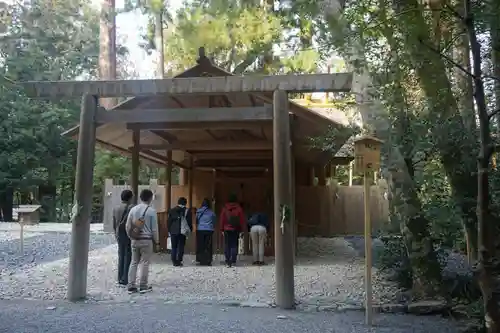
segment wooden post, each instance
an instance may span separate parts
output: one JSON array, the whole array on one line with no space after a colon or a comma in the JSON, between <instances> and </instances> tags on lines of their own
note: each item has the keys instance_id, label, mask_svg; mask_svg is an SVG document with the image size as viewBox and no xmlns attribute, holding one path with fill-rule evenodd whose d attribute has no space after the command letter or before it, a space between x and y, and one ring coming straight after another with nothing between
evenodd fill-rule
<instances>
[{"instance_id":1,"label":"wooden post","mask_svg":"<svg viewBox=\"0 0 500 333\"><path fill-rule=\"evenodd\" d=\"M168 151L167 152L167 156L166 177L166 187L165 192L166 190L165 197L165 207L167 212L170 210L172 201L172 151L170 150Z\"/></svg>"},{"instance_id":2,"label":"wooden post","mask_svg":"<svg viewBox=\"0 0 500 333\"><path fill-rule=\"evenodd\" d=\"M370 181L369 172L365 170L364 173L364 224L365 250L365 293L366 297L365 302L365 317L367 326L372 324L372 244L371 233L370 198Z\"/></svg>"},{"instance_id":3,"label":"wooden post","mask_svg":"<svg viewBox=\"0 0 500 333\"><path fill-rule=\"evenodd\" d=\"M282 212L292 208L291 173L291 151L290 122L289 118L287 93L285 91L275 90L273 96L273 172L274 192L275 258L276 298L276 305L281 308L286 309L291 309L295 307L294 292L294 280L293 245L293 233L291 221L286 219L282 220Z\"/></svg>"},{"instance_id":4,"label":"wooden post","mask_svg":"<svg viewBox=\"0 0 500 333\"><path fill-rule=\"evenodd\" d=\"M186 186L184 185L188 185L189 179L188 181L189 174L189 170L188 170L184 168L180 168L179 171L179 185Z\"/></svg>"},{"instance_id":5,"label":"wooden post","mask_svg":"<svg viewBox=\"0 0 500 333\"><path fill-rule=\"evenodd\" d=\"M349 163L348 175L349 179L348 177L348 183L349 187L352 187L353 183L353 171L354 161L353 161Z\"/></svg>"},{"instance_id":6,"label":"wooden post","mask_svg":"<svg viewBox=\"0 0 500 333\"><path fill-rule=\"evenodd\" d=\"M132 153L132 162L131 183L132 191L134 194L133 204L137 204L139 200L139 167L140 159L139 161L140 154L139 156L140 150L140 130L133 130L132 137L133 144Z\"/></svg>"},{"instance_id":7,"label":"wooden post","mask_svg":"<svg viewBox=\"0 0 500 333\"><path fill-rule=\"evenodd\" d=\"M316 172L318 179L318 186L325 186L326 184L326 176L325 167L323 166L318 166L314 169L316 169L317 173Z\"/></svg>"},{"instance_id":8,"label":"wooden post","mask_svg":"<svg viewBox=\"0 0 500 333\"><path fill-rule=\"evenodd\" d=\"M309 166L309 179L308 183L310 183L307 185L311 186L315 186L315 168L311 166L310 168Z\"/></svg>"},{"instance_id":9,"label":"wooden post","mask_svg":"<svg viewBox=\"0 0 500 333\"><path fill-rule=\"evenodd\" d=\"M20 221L20 247L21 255L24 256L24 221Z\"/></svg>"},{"instance_id":10,"label":"wooden post","mask_svg":"<svg viewBox=\"0 0 500 333\"><path fill-rule=\"evenodd\" d=\"M93 184L93 170L95 153L96 131L95 117L97 109L97 100L96 96L86 95L82 99L81 108L76 170L75 183L75 195L74 204L72 212L72 224L71 243L69 263L68 285L67 298L71 301L75 301L80 300L86 297L87 285L87 274L89 241L91 212L92 208Z\"/></svg>"},{"instance_id":11,"label":"wooden post","mask_svg":"<svg viewBox=\"0 0 500 333\"><path fill-rule=\"evenodd\" d=\"M188 172L188 180L189 184L188 193L188 201L191 208L195 207L194 206L193 199L194 173L194 169L193 165L194 165L193 161L193 157L191 156L189 159L190 166L190 170Z\"/></svg>"},{"instance_id":12,"label":"wooden post","mask_svg":"<svg viewBox=\"0 0 500 333\"><path fill-rule=\"evenodd\" d=\"M293 236L293 263L295 264L297 252L297 238L298 226L296 222L296 174L295 176L296 161L294 155L292 151L291 164L291 172L292 174L291 181L292 197L291 216Z\"/></svg>"}]
</instances>

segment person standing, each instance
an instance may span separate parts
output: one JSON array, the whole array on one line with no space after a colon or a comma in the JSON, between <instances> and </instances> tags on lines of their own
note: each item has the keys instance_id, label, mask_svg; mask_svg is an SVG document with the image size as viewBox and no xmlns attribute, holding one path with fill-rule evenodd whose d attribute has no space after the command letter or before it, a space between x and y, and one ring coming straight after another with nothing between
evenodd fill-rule
<instances>
[{"instance_id":1,"label":"person standing","mask_svg":"<svg viewBox=\"0 0 500 333\"><path fill-rule=\"evenodd\" d=\"M232 267L236 262L238 252L239 238L240 233L244 230L245 218L243 210L237 200L236 195L232 194L228 197L228 201L223 208L220 217L221 230L224 234L224 242L225 262L228 267Z\"/></svg>"},{"instance_id":2,"label":"person standing","mask_svg":"<svg viewBox=\"0 0 500 333\"><path fill-rule=\"evenodd\" d=\"M197 210L196 215L196 223L197 227L196 236L196 260L200 265L211 266L212 262L213 252L213 244L212 246L213 233L216 221L216 217L215 213L211 209L211 203L209 199L205 198L202 203L201 207Z\"/></svg>"},{"instance_id":3,"label":"person standing","mask_svg":"<svg viewBox=\"0 0 500 333\"><path fill-rule=\"evenodd\" d=\"M178 200L178 205L172 208L168 211L167 224L171 240L171 256L172 264L177 267L183 266L183 258L185 245L187 237L192 232L192 217L191 210L186 207L187 203L187 199L181 196Z\"/></svg>"},{"instance_id":4,"label":"person standing","mask_svg":"<svg viewBox=\"0 0 500 333\"><path fill-rule=\"evenodd\" d=\"M121 201L120 205L113 208L113 227L118 246L118 284L122 286L128 286L128 273L131 261L132 252L131 247L131 241L126 232L126 228L125 228L129 211L132 207L133 192L129 190L125 190L121 192Z\"/></svg>"},{"instance_id":5,"label":"person standing","mask_svg":"<svg viewBox=\"0 0 500 333\"><path fill-rule=\"evenodd\" d=\"M139 290L141 293L151 291L152 287L148 284L148 280L150 259L153 253L153 243L157 248L159 245L159 238L157 214L154 208L150 206L153 199L153 194L151 190L146 189L141 191L140 196L141 203L132 208L128 215L126 229L128 234L131 239L132 257L131 263L128 274L128 289L129 293L133 293L137 292L136 281L138 266L140 266L140 279Z\"/></svg>"},{"instance_id":6,"label":"person standing","mask_svg":"<svg viewBox=\"0 0 500 333\"><path fill-rule=\"evenodd\" d=\"M251 216L248 222L248 227L252 243L253 261L253 265L264 265L265 242L266 242L267 233L269 229L269 221L267 215L264 213L257 212Z\"/></svg>"}]
</instances>

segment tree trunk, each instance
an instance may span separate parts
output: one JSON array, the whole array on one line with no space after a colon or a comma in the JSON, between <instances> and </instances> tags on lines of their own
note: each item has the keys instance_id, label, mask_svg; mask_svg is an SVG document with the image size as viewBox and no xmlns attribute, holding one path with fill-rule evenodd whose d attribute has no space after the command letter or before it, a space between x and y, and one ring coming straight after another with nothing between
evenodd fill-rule
<instances>
[{"instance_id":1,"label":"tree trunk","mask_svg":"<svg viewBox=\"0 0 500 333\"><path fill-rule=\"evenodd\" d=\"M479 284L482 292L485 315L485 322L488 333L500 333L500 224L495 216L491 212L490 206L489 171L491 158L493 150L490 128L490 117L488 113L483 80L483 75L481 65L481 47L478 40L474 24L474 20L471 10L471 0L464 0L464 16L471 47L473 66L473 79L475 90L475 98L479 120L480 142L480 151L478 161L478 174L477 179L478 185L477 208L477 214L479 234L479 250L478 273Z\"/></svg>"},{"instance_id":2,"label":"tree trunk","mask_svg":"<svg viewBox=\"0 0 500 333\"><path fill-rule=\"evenodd\" d=\"M399 147L401 143L393 144L391 136L391 127L386 109L380 102L372 99L370 90L371 78L367 69L355 68L357 73L361 72L360 76L354 82L352 91L356 96L356 100L363 123L374 130L377 137L385 141L386 151L388 155L387 161L388 165L386 172L390 188L391 208L395 218L399 220L401 232L404 238L412 268L413 282L413 293L416 298L426 298L435 297L438 292L439 284L441 280L441 268L435 253L433 243L429 230L430 222L421 215L421 203L418 197L414 182L410 175L406 161ZM346 60L353 64L359 63L359 59L363 59L365 53L361 46L351 45L354 54L350 55L354 58ZM334 21L338 21L338 7L331 8L326 6L325 16L334 16Z\"/></svg>"},{"instance_id":3,"label":"tree trunk","mask_svg":"<svg viewBox=\"0 0 500 333\"><path fill-rule=\"evenodd\" d=\"M428 120L435 126L431 126L431 134L440 153L443 166L451 184L453 198L460 208L464 224L471 241L471 251L477 252L477 216L475 210L475 204L477 196L476 162L473 156L477 149L473 138L465 126L462 118L458 110L458 106L452 91L451 85L447 75L445 63L440 54L434 50L434 43L430 36L430 29L423 16L423 9L417 0L409 0L405 1L393 1L397 19L399 23L398 27L405 36L404 41L405 48L409 54L415 67L416 72L431 109Z\"/></svg>"},{"instance_id":4,"label":"tree trunk","mask_svg":"<svg viewBox=\"0 0 500 333\"><path fill-rule=\"evenodd\" d=\"M490 21L491 50L491 56L493 68L493 76L498 79L493 81L494 86L495 108L500 110L500 22L498 19L498 15L500 15L500 5L499 1L491 1L492 6L491 9L491 14L489 15ZM497 133L500 133L500 112L496 118Z\"/></svg>"},{"instance_id":5,"label":"tree trunk","mask_svg":"<svg viewBox=\"0 0 500 333\"><path fill-rule=\"evenodd\" d=\"M116 80L117 76L116 59L116 21L115 0L102 0L101 4L100 25L100 38L99 43L100 47L99 54L99 79L104 80ZM117 104L117 99L113 98L101 98L99 102L101 106L105 107L106 109L110 109Z\"/></svg>"},{"instance_id":6,"label":"tree trunk","mask_svg":"<svg viewBox=\"0 0 500 333\"><path fill-rule=\"evenodd\" d=\"M163 14L161 9L155 15L155 42L156 50L158 54L157 65L157 76L160 80L165 77L164 52L164 46L163 23Z\"/></svg>"},{"instance_id":7,"label":"tree trunk","mask_svg":"<svg viewBox=\"0 0 500 333\"><path fill-rule=\"evenodd\" d=\"M264 51L264 53L261 60L261 71L264 73L268 74L272 72L272 68L274 61L273 50L272 45L269 45ZM274 11L274 0L262 0L261 2L261 6L265 6L267 10L271 12Z\"/></svg>"},{"instance_id":8,"label":"tree trunk","mask_svg":"<svg viewBox=\"0 0 500 333\"><path fill-rule=\"evenodd\" d=\"M13 221L13 207L14 191L12 187L7 185L8 184L4 184L0 185L0 204L1 216L4 222L9 222Z\"/></svg>"}]
</instances>

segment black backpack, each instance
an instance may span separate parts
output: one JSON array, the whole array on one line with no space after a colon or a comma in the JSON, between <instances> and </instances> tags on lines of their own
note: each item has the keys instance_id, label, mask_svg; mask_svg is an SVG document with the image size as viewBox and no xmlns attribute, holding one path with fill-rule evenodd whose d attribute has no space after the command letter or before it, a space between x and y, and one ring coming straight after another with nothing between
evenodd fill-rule
<instances>
[{"instance_id":1,"label":"black backpack","mask_svg":"<svg viewBox=\"0 0 500 333\"><path fill-rule=\"evenodd\" d=\"M119 222L117 230L119 235L123 235L126 234L126 221L127 223L128 214L130 210L130 205L126 205L125 209L123 213Z\"/></svg>"}]
</instances>

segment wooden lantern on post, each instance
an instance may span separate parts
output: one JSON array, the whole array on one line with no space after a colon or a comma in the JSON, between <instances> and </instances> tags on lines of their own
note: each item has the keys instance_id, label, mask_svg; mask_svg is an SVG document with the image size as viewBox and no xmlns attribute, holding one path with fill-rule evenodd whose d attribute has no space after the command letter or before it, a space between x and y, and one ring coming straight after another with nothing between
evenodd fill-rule
<instances>
[{"instance_id":1,"label":"wooden lantern on post","mask_svg":"<svg viewBox=\"0 0 500 333\"><path fill-rule=\"evenodd\" d=\"M370 208L370 190L369 175L380 168L380 158L381 148L383 141L373 137L368 136L364 136L354 140L355 160L355 172L364 174L364 227L365 249L365 306L366 324L371 326L372 322L372 263L372 246L371 231Z\"/></svg>"},{"instance_id":2,"label":"wooden lantern on post","mask_svg":"<svg viewBox=\"0 0 500 333\"><path fill-rule=\"evenodd\" d=\"M355 161L355 170L357 173L372 172L378 170L380 167L380 162L381 148L383 141L373 137L369 136L364 136L359 138L354 141Z\"/></svg>"}]
</instances>

